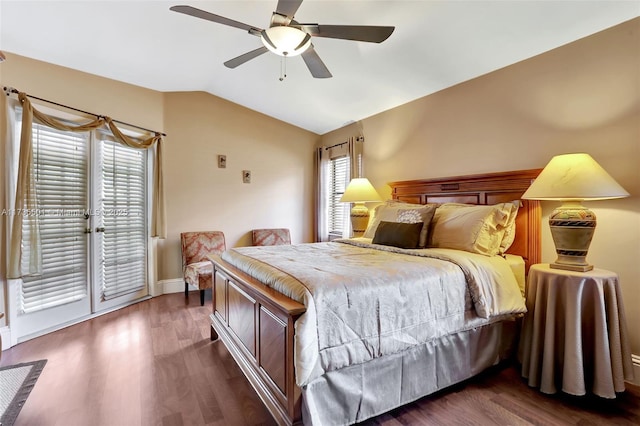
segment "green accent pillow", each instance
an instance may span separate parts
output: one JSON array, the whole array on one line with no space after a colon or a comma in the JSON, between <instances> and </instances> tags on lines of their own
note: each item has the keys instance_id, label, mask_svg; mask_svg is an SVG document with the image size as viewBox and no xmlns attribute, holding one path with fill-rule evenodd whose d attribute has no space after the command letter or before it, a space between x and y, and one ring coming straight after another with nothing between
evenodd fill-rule
<instances>
[{"instance_id":1,"label":"green accent pillow","mask_svg":"<svg viewBox=\"0 0 640 426\"><path fill-rule=\"evenodd\" d=\"M423 222L410 223L394 222L381 221L376 230L372 243L377 244L391 246L406 249L415 249L419 247L420 237L423 225Z\"/></svg>"}]
</instances>

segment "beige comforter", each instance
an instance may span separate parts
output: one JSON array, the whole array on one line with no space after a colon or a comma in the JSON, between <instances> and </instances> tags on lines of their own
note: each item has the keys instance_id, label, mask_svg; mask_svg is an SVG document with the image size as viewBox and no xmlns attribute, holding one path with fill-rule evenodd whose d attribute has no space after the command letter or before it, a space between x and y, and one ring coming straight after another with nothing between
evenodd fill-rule
<instances>
[{"instance_id":1,"label":"beige comforter","mask_svg":"<svg viewBox=\"0 0 640 426\"><path fill-rule=\"evenodd\" d=\"M360 363L441 337L447 334L472 328L495 320L506 314L526 312L525 305L514 275L504 259L445 249L406 250L349 240L335 242L263 247L247 247L232 249L223 253L222 258L266 284L306 306L306 312L295 324L296 339L295 356L296 382L301 387L325 372Z\"/></svg>"}]
</instances>

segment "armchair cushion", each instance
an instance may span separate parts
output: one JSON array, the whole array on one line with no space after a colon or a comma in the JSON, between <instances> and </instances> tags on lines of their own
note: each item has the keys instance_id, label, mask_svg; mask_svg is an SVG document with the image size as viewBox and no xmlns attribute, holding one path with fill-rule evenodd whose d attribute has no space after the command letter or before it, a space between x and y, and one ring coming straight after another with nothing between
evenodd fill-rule
<instances>
[{"instance_id":1,"label":"armchair cushion","mask_svg":"<svg viewBox=\"0 0 640 426\"><path fill-rule=\"evenodd\" d=\"M272 229L254 229L252 232L252 244L255 246L259 246L282 245L291 244L290 233L289 229L285 228L274 228Z\"/></svg>"},{"instance_id":2,"label":"armchair cushion","mask_svg":"<svg viewBox=\"0 0 640 426\"><path fill-rule=\"evenodd\" d=\"M213 266L210 261L201 261L203 262L198 262L187 265L184 272L184 276L185 282L198 288L201 290L212 288L212 280Z\"/></svg>"}]
</instances>

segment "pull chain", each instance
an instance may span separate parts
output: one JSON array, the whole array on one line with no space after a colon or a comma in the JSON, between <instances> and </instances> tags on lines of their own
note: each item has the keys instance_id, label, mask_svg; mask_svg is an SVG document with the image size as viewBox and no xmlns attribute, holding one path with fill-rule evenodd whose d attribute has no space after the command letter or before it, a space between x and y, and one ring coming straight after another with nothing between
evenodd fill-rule
<instances>
[{"instance_id":1,"label":"pull chain","mask_svg":"<svg viewBox=\"0 0 640 426\"><path fill-rule=\"evenodd\" d=\"M281 74L279 80L280 81L282 81L287 77L286 72L286 58L287 58L286 54L282 57L281 64Z\"/></svg>"}]
</instances>

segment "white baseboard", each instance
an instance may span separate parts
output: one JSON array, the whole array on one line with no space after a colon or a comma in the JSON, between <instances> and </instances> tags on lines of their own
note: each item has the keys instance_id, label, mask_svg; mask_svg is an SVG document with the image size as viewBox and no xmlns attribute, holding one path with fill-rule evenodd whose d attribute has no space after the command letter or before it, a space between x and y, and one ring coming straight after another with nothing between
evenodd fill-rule
<instances>
[{"instance_id":1,"label":"white baseboard","mask_svg":"<svg viewBox=\"0 0 640 426\"><path fill-rule=\"evenodd\" d=\"M637 386L640 386L640 355L632 354L632 359L635 379L632 383Z\"/></svg>"},{"instance_id":2,"label":"white baseboard","mask_svg":"<svg viewBox=\"0 0 640 426\"><path fill-rule=\"evenodd\" d=\"M161 280L155 283L154 296L158 296L164 294L184 292L184 286L185 284L183 278L175 278L177 279ZM190 291L196 289L195 287L190 287Z\"/></svg>"},{"instance_id":3,"label":"white baseboard","mask_svg":"<svg viewBox=\"0 0 640 426\"><path fill-rule=\"evenodd\" d=\"M0 327L0 336L2 343L0 349L0 351L8 349L11 347L11 334L10 327L8 326L3 326L5 327Z\"/></svg>"}]
</instances>

